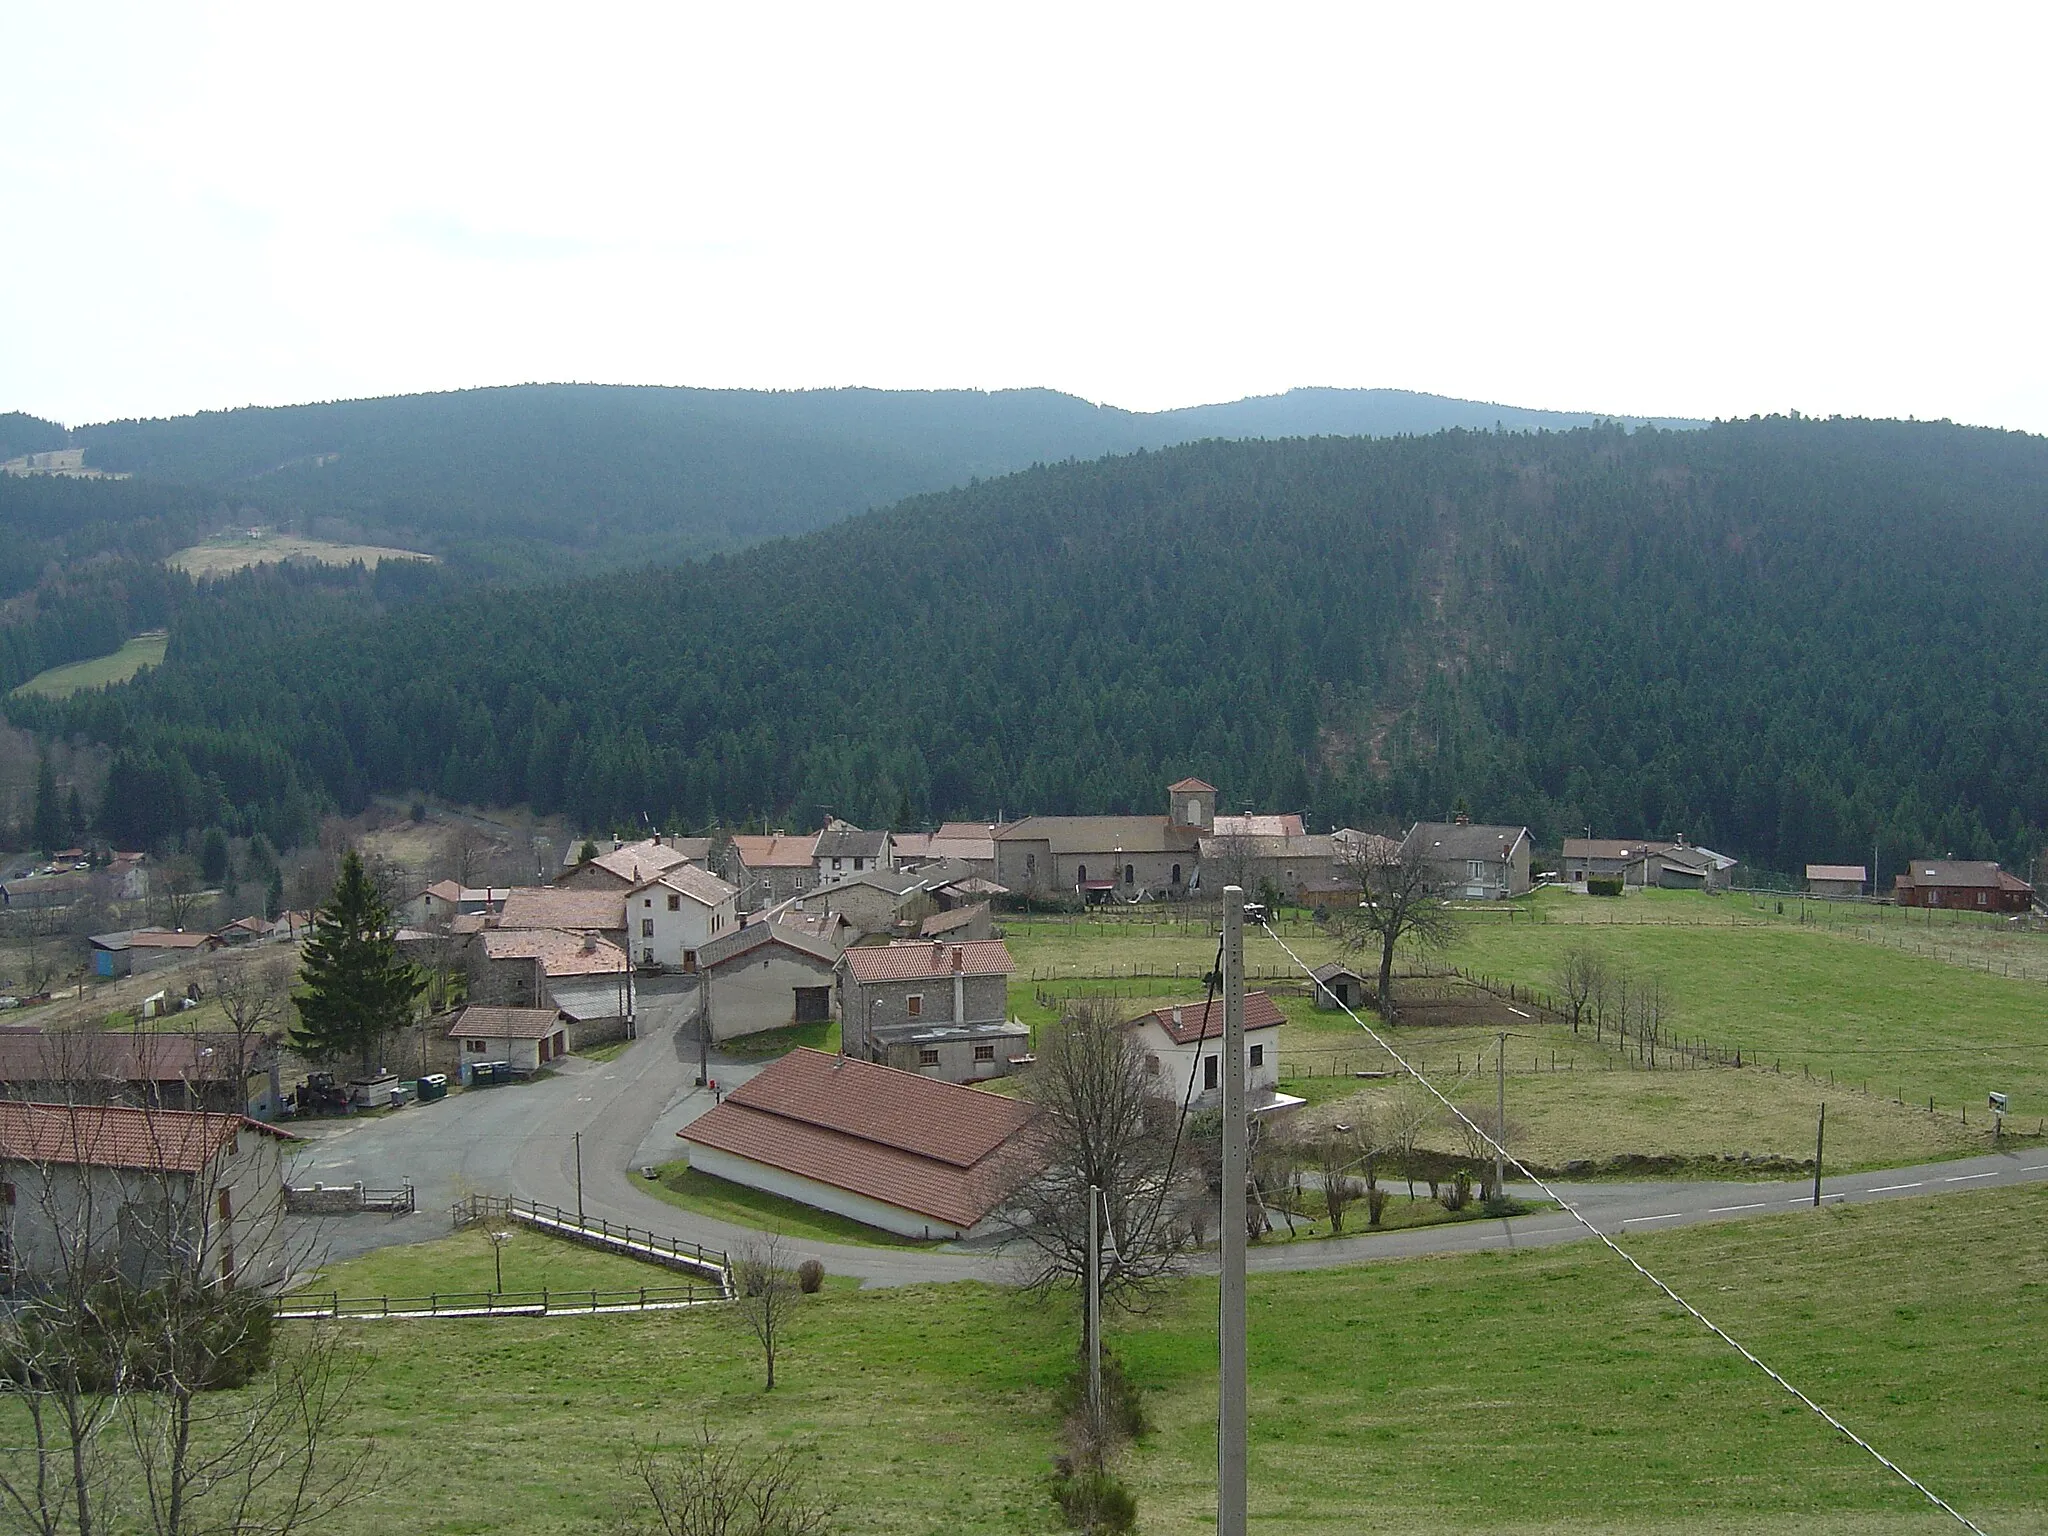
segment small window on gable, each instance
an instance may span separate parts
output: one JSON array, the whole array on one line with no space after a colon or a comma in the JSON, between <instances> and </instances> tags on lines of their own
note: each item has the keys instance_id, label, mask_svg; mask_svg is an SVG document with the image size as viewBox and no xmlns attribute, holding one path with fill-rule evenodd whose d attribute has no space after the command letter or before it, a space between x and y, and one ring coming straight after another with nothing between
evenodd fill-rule
<instances>
[{"instance_id":1,"label":"small window on gable","mask_svg":"<svg viewBox=\"0 0 2048 1536\"><path fill-rule=\"evenodd\" d=\"M923 1000L921 994L911 994L906 999L906 1016L911 1017L921 1017Z\"/></svg>"},{"instance_id":2,"label":"small window on gable","mask_svg":"<svg viewBox=\"0 0 2048 1536\"><path fill-rule=\"evenodd\" d=\"M1263 1044L1254 1044L1249 1047L1249 1065L1254 1068L1263 1066Z\"/></svg>"},{"instance_id":3,"label":"small window on gable","mask_svg":"<svg viewBox=\"0 0 2048 1536\"><path fill-rule=\"evenodd\" d=\"M667 909L672 912L680 910L680 896L677 894L670 894L667 899Z\"/></svg>"},{"instance_id":4,"label":"small window on gable","mask_svg":"<svg viewBox=\"0 0 2048 1536\"><path fill-rule=\"evenodd\" d=\"M643 899L643 907L647 908L651 908L652 904L651 897Z\"/></svg>"}]
</instances>

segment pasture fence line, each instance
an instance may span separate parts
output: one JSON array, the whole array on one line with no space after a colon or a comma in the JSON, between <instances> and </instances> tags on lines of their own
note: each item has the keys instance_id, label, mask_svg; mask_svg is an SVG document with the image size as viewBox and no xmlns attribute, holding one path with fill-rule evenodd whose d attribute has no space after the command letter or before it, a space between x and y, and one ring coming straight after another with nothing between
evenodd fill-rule
<instances>
[{"instance_id":1,"label":"pasture fence line","mask_svg":"<svg viewBox=\"0 0 2048 1536\"><path fill-rule=\"evenodd\" d=\"M547 1288L537 1291L427 1293L423 1295L346 1297L337 1292L298 1292L281 1297L275 1315L279 1320L340 1321L589 1316L682 1309L725 1302L729 1297L720 1285L685 1285L612 1290Z\"/></svg>"}]
</instances>

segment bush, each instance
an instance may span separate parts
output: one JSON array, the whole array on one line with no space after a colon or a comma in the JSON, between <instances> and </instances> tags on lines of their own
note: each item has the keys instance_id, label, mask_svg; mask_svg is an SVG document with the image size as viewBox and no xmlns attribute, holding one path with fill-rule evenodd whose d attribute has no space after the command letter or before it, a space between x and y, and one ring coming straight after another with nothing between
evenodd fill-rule
<instances>
[{"instance_id":1,"label":"bush","mask_svg":"<svg viewBox=\"0 0 2048 1536\"><path fill-rule=\"evenodd\" d=\"M797 1272L800 1288L803 1294L814 1295L821 1291L826 1274L825 1266L817 1258L810 1258L803 1261L798 1267Z\"/></svg>"},{"instance_id":2,"label":"bush","mask_svg":"<svg viewBox=\"0 0 2048 1536\"><path fill-rule=\"evenodd\" d=\"M1376 1186L1368 1189L1366 1196L1368 1211L1369 1227L1381 1227L1384 1210L1390 1198L1390 1192Z\"/></svg>"},{"instance_id":3,"label":"bush","mask_svg":"<svg viewBox=\"0 0 2048 1536\"><path fill-rule=\"evenodd\" d=\"M1101 1469L1084 1469L1055 1477L1054 1496L1068 1525L1075 1530L1109 1536L1136 1530L1137 1499L1113 1474Z\"/></svg>"},{"instance_id":4,"label":"bush","mask_svg":"<svg viewBox=\"0 0 2048 1536\"><path fill-rule=\"evenodd\" d=\"M1449 1187L1442 1190L1438 1198L1441 1205L1448 1211L1455 1212L1461 1210L1470 1202L1472 1191L1472 1180L1469 1171L1460 1168Z\"/></svg>"},{"instance_id":5,"label":"bush","mask_svg":"<svg viewBox=\"0 0 2048 1536\"><path fill-rule=\"evenodd\" d=\"M1619 897L1623 895L1624 883L1621 876L1597 876L1589 875L1585 881L1588 895L1607 897Z\"/></svg>"}]
</instances>

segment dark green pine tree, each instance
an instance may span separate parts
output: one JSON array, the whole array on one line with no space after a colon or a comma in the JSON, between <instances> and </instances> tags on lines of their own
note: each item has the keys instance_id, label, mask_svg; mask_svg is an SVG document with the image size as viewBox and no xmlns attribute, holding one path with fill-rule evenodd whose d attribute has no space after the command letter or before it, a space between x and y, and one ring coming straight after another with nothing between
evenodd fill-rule
<instances>
[{"instance_id":1,"label":"dark green pine tree","mask_svg":"<svg viewBox=\"0 0 2048 1536\"><path fill-rule=\"evenodd\" d=\"M33 841L44 856L48 857L64 844L65 828L64 809L50 759L44 755L39 766L33 820Z\"/></svg>"},{"instance_id":2,"label":"dark green pine tree","mask_svg":"<svg viewBox=\"0 0 2048 1536\"><path fill-rule=\"evenodd\" d=\"M67 841L81 845L85 843L90 826L79 789L75 784L70 791L67 803Z\"/></svg>"},{"instance_id":3,"label":"dark green pine tree","mask_svg":"<svg viewBox=\"0 0 2048 1536\"><path fill-rule=\"evenodd\" d=\"M347 853L336 884L326 904L316 913L301 970L297 1007L300 1023L293 1031L294 1044L310 1058L331 1062L354 1057L368 1076L378 1064L378 1052L385 1038L412 1022L413 1002L425 985L414 967L397 953L393 917L369 878L357 853Z\"/></svg>"}]
</instances>

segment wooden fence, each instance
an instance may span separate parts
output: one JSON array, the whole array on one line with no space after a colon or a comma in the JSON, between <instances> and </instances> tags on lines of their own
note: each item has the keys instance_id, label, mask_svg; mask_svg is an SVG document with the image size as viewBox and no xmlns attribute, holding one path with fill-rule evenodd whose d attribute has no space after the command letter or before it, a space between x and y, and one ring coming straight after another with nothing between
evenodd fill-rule
<instances>
[{"instance_id":1,"label":"wooden fence","mask_svg":"<svg viewBox=\"0 0 2048 1536\"><path fill-rule=\"evenodd\" d=\"M342 1297L338 1292L300 1292L281 1297L276 1315L280 1320L401 1320L602 1315L687 1308L723 1302L729 1299L724 1287L714 1284L611 1290L554 1290L511 1292L457 1292L407 1296Z\"/></svg>"}]
</instances>

